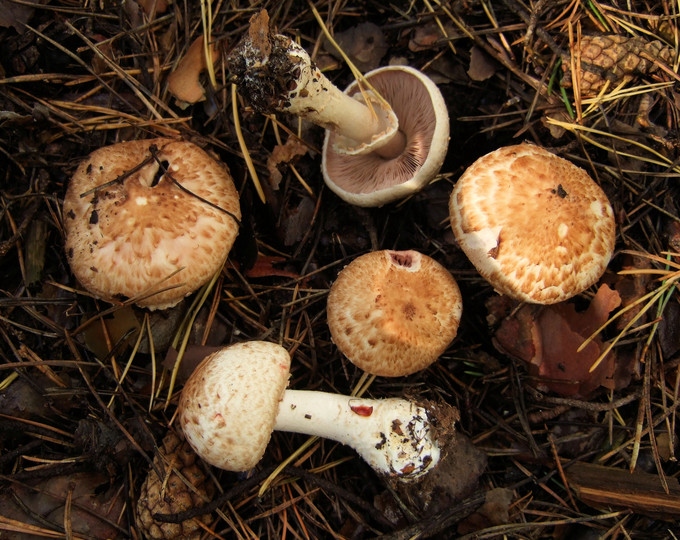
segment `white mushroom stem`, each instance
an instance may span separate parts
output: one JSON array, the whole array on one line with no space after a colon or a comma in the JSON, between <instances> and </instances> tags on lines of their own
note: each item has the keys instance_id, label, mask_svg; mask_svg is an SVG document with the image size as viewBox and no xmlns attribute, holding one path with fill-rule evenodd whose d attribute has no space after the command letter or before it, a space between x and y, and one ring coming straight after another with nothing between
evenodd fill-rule
<instances>
[{"instance_id":1,"label":"white mushroom stem","mask_svg":"<svg viewBox=\"0 0 680 540\"><path fill-rule=\"evenodd\" d=\"M293 41L280 35L289 42L289 55L300 69L300 75L296 81L299 87L289 94L285 111L295 114L326 129L332 130L345 139L338 148L352 148L373 142L371 150L386 158L394 157L402 152L405 146L405 136L398 129L398 121L391 108L381 101L369 90L363 95L357 92L356 97L349 96L333 85L313 63L307 52ZM365 103L364 95L370 100L370 107Z\"/></svg>"},{"instance_id":2,"label":"white mushroom stem","mask_svg":"<svg viewBox=\"0 0 680 540\"><path fill-rule=\"evenodd\" d=\"M335 440L351 447L378 472L403 480L412 480L429 472L439 462L440 449L433 437L432 428L427 409L403 399L366 399L314 391L286 390L280 403L275 423L275 430L307 434Z\"/></svg>"},{"instance_id":3,"label":"white mushroom stem","mask_svg":"<svg viewBox=\"0 0 680 540\"><path fill-rule=\"evenodd\" d=\"M295 114L336 133L340 137L336 144L339 153L356 154L375 152L388 160L397 156L404 150L406 142L405 137L398 129L398 121L390 106L370 92L358 93L356 99L344 93L331 83L316 66L303 48L286 36L270 34L267 19L258 14L251 19L251 30L229 56L229 69L236 77L242 94L248 98L256 110L268 114L276 110ZM370 107L365 103L364 96L370 100Z\"/></svg>"}]
</instances>

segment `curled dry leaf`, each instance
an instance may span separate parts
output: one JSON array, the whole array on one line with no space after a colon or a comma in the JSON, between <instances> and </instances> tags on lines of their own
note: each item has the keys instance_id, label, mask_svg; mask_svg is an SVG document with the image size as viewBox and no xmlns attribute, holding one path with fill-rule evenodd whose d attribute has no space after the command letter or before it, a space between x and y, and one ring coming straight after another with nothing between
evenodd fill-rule
<instances>
[{"instance_id":1,"label":"curled dry leaf","mask_svg":"<svg viewBox=\"0 0 680 540\"><path fill-rule=\"evenodd\" d=\"M483 81L488 79L494 75L498 68L499 64L493 60L490 56L477 46L472 46L470 53L470 61L467 73L470 78L475 81Z\"/></svg>"},{"instance_id":2,"label":"curled dry leaf","mask_svg":"<svg viewBox=\"0 0 680 540\"><path fill-rule=\"evenodd\" d=\"M365 72L372 70L378 67L388 48L387 42L381 29L373 23L369 22L365 22L341 32L335 34L334 38L340 49L344 51L353 63L360 71ZM341 60L341 55L332 44L327 41L323 44L325 51Z\"/></svg>"},{"instance_id":3,"label":"curled dry leaf","mask_svg":"<svg viewBox=\"0 0 680 540\"><path fill-rule=\"evenodd\" d=\"M168 0L136 0L137 4L138 4L147 16L153 13L157 14L161 14L166 12L169 4Z\"/></svg>"},{"instance_id":4,"label":"curled dry leaf","mask_svg":"<svg viewBox=\"0 0 680 540\"><path fill-rule=\"evenodd\" d=\"M615 388L616 357L611 351L591 374L590 369L602 353L604 345L599 335L578 351L583 342L607 320L610 313L622 303L619 294L606 285L602 285L586 310L582 312L576 312L573 304L565 302L543 307L524 305L515 313L503 319L494 337L494 344L501 352L525 361L531 374L536 377L538 389L554 392L564 396L586 397L600 387Z\"/></svg>"},{"instance_id":5,"label":"curled dry leaf","mask_svg":"<svg viewBox=\"0 0 680 540\"><path fill-rule=\"evenodd\" d=\"M307 146L302 143L297 137L289 137L285 144L275 146L271 154L267 160L267 168L270 174L269 180L273 189L278 190L282 177L279 167L293 163L298 158L306 154L308 150Z\"/></svg>"},{"instance_id":6,"label":"curled dry leaf","mask_svg":"<svg viewBox=\"0 0 680 540\"><path fill-rule=\"evenodd\" d=\"M420 24L416 26L410 39L408 45L409 50L413 52L419 52L432 49L444 43L447 35L449 38L458 35L453 25L447 22L444 26L445 37L440 28L435 22L427 24Z\"/></svg>"},{"instance_id":7,"label":"curled dry leaf","mask_svg":"<svg viewBox=\"0 0 680 540\"><path fill-rule=\"evenodd\" d=\"M498 487L493 488L486 492L484 504L467 518L458 524L457 532L461 535L475 532L489 526L506 524L510 521L510 514L509 510L513 499L513 494L512 490L505 488Z\"/></svg>"},{"instance_id":8,"label":"curled dry leaf","mask_svg":"<svg viewBox=\"0 0 680 540\"><path fill-rule=\"evenodd\" d=\"M201 74L207 67L207 61L204 46L203 36L201 35L194 40L185 54L179 62L176 68L168 77L168 89L173 96L182 102L191 103L197 102L205 98L205 91L199 79ZM213 64L218 58L218 50L214 44L210 42L209 46Z\"/></svg>"},{"instance_id":9,"label":"curled dry leaf","mask_svg":"<svg viewBox=\"0 0 680 540\"><path fill-rule=\"evenodd\" d=\"M78 472L67 475L60 475L14 483L6 484L0 497L0 514L5 525L10 522L21 523L21 528L12 533L12 529L4 529L0 535L4 539L44 538L48 536L30 534L31 530L44 530L52 524L63 524L66 517L72 529L72 538L122 538L127 528L125 505L125 497L120 494L124 490L123 486L110 483L110 479L104 474L84 472Z\"/></svg>"},{"instance_id":10,"label":"curled dry leaf","mask_svg":"<svg viewBox=\"0 0 680 540\"><path fill-rule=\"evenodd\" d=\"M286 261L286 257L264 255L259 253L255 264L244 273L249 278L273 277L272 276L284 277L292 279L296 279L300 277L298 273L288 269L276 266L276 265Z\"/></svg>"},{"instance_id":11,"label":"curled dry leaf","mask_svg":"<svg viewBox=\"0 0 680 540\"><path fill-rule=\"evenodd\" d=\"M30 4L23 5L7 0L0 0L0 27L12 27L21 35L25 30L25 26L33 15L34 11ZM42 1L38 2L38 4L45 3Z\"/></svg>"}]
</instances>

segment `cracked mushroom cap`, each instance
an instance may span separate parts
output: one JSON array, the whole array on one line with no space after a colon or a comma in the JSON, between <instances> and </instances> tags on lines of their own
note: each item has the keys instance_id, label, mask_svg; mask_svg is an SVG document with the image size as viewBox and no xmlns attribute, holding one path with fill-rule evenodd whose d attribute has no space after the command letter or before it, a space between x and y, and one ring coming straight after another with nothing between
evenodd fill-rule
<instances>
[{"instance_id":1,"label":"cracked mushroom cap","mask_svg":"<svg viewBox=\"0 0 680 540\"><path fill-rule=\"evenodd\" d=\"M389 104L396 115L406 146L402 153L391 159L382 158L377 152L355 155L335 151L337 135L331 130L327 130L322 153L322 172L328 187L344 200L357 206L376 207L404 198L424 188L438 174L447 153L449 137L449 120L448 111L442 95L435 83L421 72L409 66L387 66L368 72L365 76L370 83ZM353 96L360 91L355 81L344 92Z\"/></svg>"},{"instance_id":2,"label":"cracked mushroom cap","mask_svg":"<svg viewBox=\"0 0 680 540\"><path fill-rule=\"evenodd\" d=\"M431 258L416 251L398 251L384 250L365 254L355 259L340 272L329 293L327 305L327 319L332 338L339 350L356 366L371 374L388 377L405 376L426 368L440 356L456 336L462 312L462 300L458 285L448 270Z\"/></svg>"},{"instance_id":3,"label":"cracked mushroom cap","mask_svg":"<svg viewBox=\"0 0 680 540\"><path fill-rule=\"evenodd\" d=\"M179 421L185 437L196 453L207 462L219 468L232 471L246 471L253 468L261 459L269 442L275 423L280 401L288 382L290 366L290 357L287 351L277 344L259 341L251 341L231 345L205 358L192 374L183 389L179 404Z\"/></svg>"},{"instance_id":4,"label":"cracked mushroom cap","mask_svg":"<svg viewBox=\"0 0 680 540\"><path fill-rule=\"evenodd\" d=\"M521 144L498 149L480 158L468 168L457 182L450 199L451 226L458 243L479 272L499 292L521 301L544 304L561 302L581 292L597 282L610 261L615 243L615 223L612 208L605 194L583 169L537 146Z\"/></svg>"},{"instance_id":5,"label":"cracked mushroom cap","mask_svg":"<svg viewBox=\"0 0 680 540\"><path fill-rule=\"evenodd\" d=\"M240 216L239 197L227 168L194 144L170 139L151 139L116 144L96 150L80 165L70 181L64 200L63 210L67 256L73 273L84 287L98 297L110 301L118 297L140 297L136 304L152 309L164 309L172 306L207 282L223 265L237 235ZM154 147L157 160L151 154Z\"/></svg>"}]
</instances>

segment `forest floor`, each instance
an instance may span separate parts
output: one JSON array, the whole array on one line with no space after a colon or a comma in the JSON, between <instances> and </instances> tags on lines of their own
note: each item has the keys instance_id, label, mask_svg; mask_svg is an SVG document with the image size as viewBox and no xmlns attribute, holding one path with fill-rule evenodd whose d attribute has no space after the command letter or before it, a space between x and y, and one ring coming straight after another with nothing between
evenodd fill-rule
<instances>
[{"instance_id":1,"label":"forest floor","mask_svg":"<svg viewBox=\"0 0 680 540\"><path fill-rule=\"evenodd\" d=\"M396 1L165 1L0 0L0 538L350 538L679 538L680 505L677 422L680 387L680 217L677 180L680 176L679 3L667 1ZM125 301L110 303L97 299L77 282L67 260L62 205L70 177L92 151L118 142L160 137L190 140L229 167L240 196L241 231L218 279L171 310L150 312ZM433 482L400 483L376 474L352 449L332 441L275 432L261 462L248 474L223 471L196 460L201 486L183 507L173 489L186 492L182 480L157 487L167 503L139 516L150 490L146 478L173 465L186 477L194 458L185 445L183 458L168 456L180 392L190 370L209 348L250 339L280 343L292 356L290 387L383 398L398 396L457 408L456 435L446 450L448 475ZM267 9L273 30L298 40L337 87L345 88L355 76L325 34L330 34L361 72L386 64L407 64L423 71L437 84L449 109L451 137L444 165L430 185L406 199L376 208L352 207L325 186L320 166L323 130L285 114L267 116L254 111L236 91L225 59L260 9ZM478 273L457 244L449 223L449 197L458 178L479 156L521 141L542 146L585 169L607 194L616 218L616 252L598 284L557 306L522 306L503 300ZM333 344L326 321L326 297L340 270L362 253L383 249L420 251L447 267L460 286L465 307L456 338L432 366L404 378L370 377L349 362ZM176 99L168 83L195 41L212 44L213 65L185 76L201 85L195 103ZM588 351L578 348L591 334L577 328L601 328ZM541 354L541 342L560 342L560 355ZM195 58L182 67L201 67L203 45ZM589 318L588 305L599 305L599 318ZM604 371L589 369L602 356ZM153 325L154 349L146 337Z\"/></svg>"}]
</instances>

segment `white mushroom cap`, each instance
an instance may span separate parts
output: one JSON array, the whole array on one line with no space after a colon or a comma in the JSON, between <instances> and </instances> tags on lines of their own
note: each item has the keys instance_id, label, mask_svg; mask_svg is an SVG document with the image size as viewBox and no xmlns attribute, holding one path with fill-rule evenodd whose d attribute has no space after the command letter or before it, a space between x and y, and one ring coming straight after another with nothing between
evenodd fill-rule
<instances>
[{"instance_id":1,"label":"white mushroom cap","mask_svg":"<svg viewBox=\"0 0 680 540\"><path fill-rule=\"evenodd\" d=\"M396 251L384 250L369 253L358 257L342 270L330 290L327 305L327 319L333 341L348 359L358 367L372 374L389 377L404 376L426 368L444 352L456 335L462 313L462 299L457 283L449 272L432 258L415 251Z\"/></svg>"},{"instance_id":2,"label":"white mushroom cap","mask_svg":"<svg viewBox=\"0 0 680 540\"><path fill-rule=\"evenodd\" d=\"M527 144L500 148L480 158L468 168L456 184L450 199L451 226L458 243L482 276L486 278L497 291L520 301L547 304L563 301L581 292L595 283L603 273L611 258L615 243L615 223L612 208L605 194L584 170L542 148Z\"/></svg>"},{"instance_id":3,"label":"white mushroom cap","mask_svg":"<svg viewBox=\"0 0 680 540\"><path fill-rule=\"evenodd\" d=\"M447 154L449 135L449 116L443 96L434 82L418 70L408 66L387 66L369 72L365 76L371 84L389 104L396 115L405 144L403 151L389 160L376 152L351 155L337 149L337 134L332 130L327 131L324 143L322 161L322 171L328 187L344 200L354 205L368 207L380 206L408 196L420 190L428 184L439 171ZM345 90L346 94L358 97L359 85L355 81Z\"/></svg>"},{"instance_id":4,"label":"white mushroom cap","mask_svg":"<svg viewBox=\"0 0 680 540\"><path fill-rule=\"evenodd\" d=\"M179 404L179 421L186 438L199 456L212 465L226 470L245 471L254 467L262 458L274 428L279 406L288 382L290 366L290 357L285 349L276 344L259 341L253 341L231 345L205 358L192 374L182 392Z\"/></svg>"},{"instance_id":5,"label":"white mushroom cap","mask_svg":"<svg viewBox=\"0 0 680 540\"><path fill-rule=\"evenodd\" d=\"M70 182L65 196L63 209L67 256L73 273L84 287L100 298L111 300L118 296L134 297L143 293L144 297L136 304L153 309L163 309L174 305L209 280L223 265L237 235L240 216L239 197L227 168L194 144L170 139L154 139L120 143L99 149L91 154L78 168ZM169 175L162 175L158 161L166 165ZM157 162L152 156L150 148L157 147ZM181 189L171 179L182 185Z\"/></svg>"}]
</instances>

